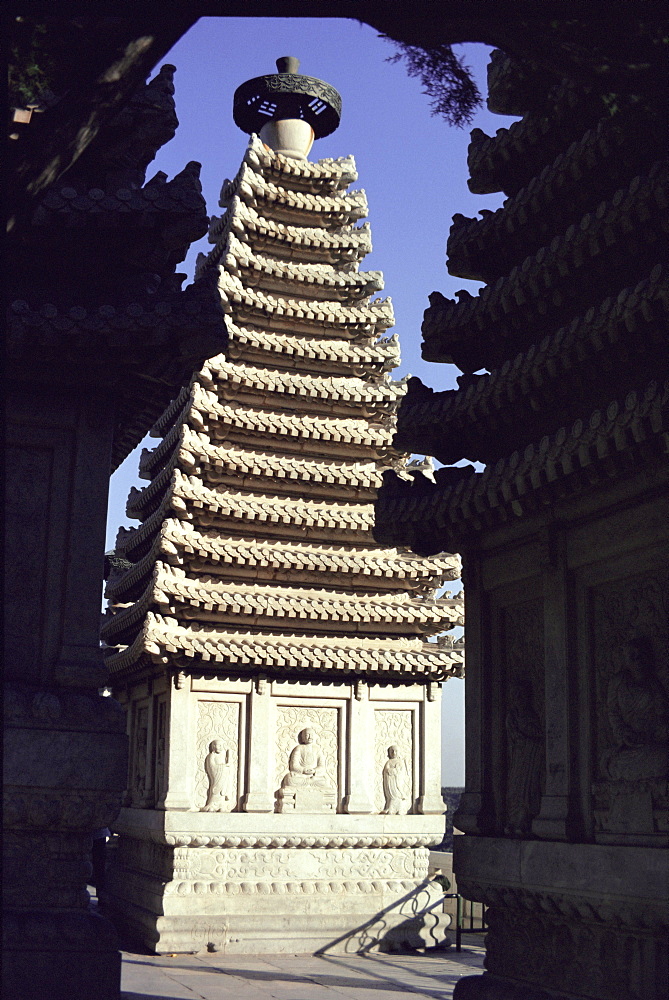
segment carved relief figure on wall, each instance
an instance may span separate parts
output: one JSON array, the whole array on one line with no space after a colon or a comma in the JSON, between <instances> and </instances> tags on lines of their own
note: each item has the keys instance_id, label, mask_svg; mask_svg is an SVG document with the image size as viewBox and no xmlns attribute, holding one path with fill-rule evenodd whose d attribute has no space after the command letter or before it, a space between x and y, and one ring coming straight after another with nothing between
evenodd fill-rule
<instances>
[{"instance_id":1,"label":"carved relief figure on wall","mask_svg":"<svg viewBox=\"0 0 669 1000\"><path fill-rule=\"evenodd\" d=\"M654 671L654 660L651 645L647 638L643 637L623 643L621 650L621 664L609 681L606 698L607 717L613 736L613 744L602 753L601 764L604 774L614 780L634 781L669 777L669 695Z\"/></svg>"},{"instance_id":2,"label":"carved relief figure on wall","mask_svg":"<svg viewBox=\"0 0 669 1000\"><path fill-rule=\"evenodd\" d=\"M405 815L408 811L410 804L410 783L406 760L400 755L396 746L392 745L387 749L388 759L383 768L382 776L385 804L382 814L395 815Z\"/></svg>"},{"instance_id":3,"label":"carved relief figure on wall","mask_svg":"<svg viewBox=\"0 0 669 1000\"><path fill-rule=\"evenodd\" d=\"M231 769L229 759L229 751L225 749L223 741L217 739L212 741L209 746L209 752L205 758L204 767L208 780L207 801L200 811L213 812L226 811L226 803L230 803L231 793Z\"/></svg>"},{"instance_id":4,"label":"carved relief figure on wall","mask_svg":"<svg viewBox=\"0 0 669 1000\"><path fill-rule=\"evenodd\" d=\"M334 790L327 776L327 760L316 740L315 730L306 727L298 735L298 744L290 753L288 765L289 769L282 781L279 793L279 811L291 808L297 811L320 811L331 808L331 803L334 798Z\"/></svg>"},{"instance_id":5,"label":"carved relief figure on wall","mask_svg":"<svg viewBox=\"0 0 669 1000\"><path fill-rule=\"evenodd\" d=\"M326 790L330 790L330 785L326 776L326 759L321 749L317 743L314 730L307 727L298 734L298 744L292 751L289 758L289 770L282 782L282 787L317 787Z\"/></svg>"},{"instance_id":6,"label":"carved relief figure on wall","mask_svg":"<svg viewBox=\"0 0 669 1000\"><path fill-rule=\"evenodd\" d=\"M532 819L538 814L541 802L542 761L543 757L543 733L540 718L533 705L533 692L530 680L517 678L510 683L508 694L508 707L505 720L509 752L509 763L506 802L506 824L504 832L507 836L521 837L530 832Z\"/></svg>"}]
</instances>

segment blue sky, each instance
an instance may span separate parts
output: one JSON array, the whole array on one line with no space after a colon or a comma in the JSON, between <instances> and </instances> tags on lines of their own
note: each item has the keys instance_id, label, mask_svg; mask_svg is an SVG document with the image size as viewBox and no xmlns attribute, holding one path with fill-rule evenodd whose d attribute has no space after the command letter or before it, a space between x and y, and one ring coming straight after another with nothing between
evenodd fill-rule
<instances>
[{"instance_id":1,"label":"blue sky","mask_svg":"<svg viewBox=\"0 0 669 1000\"><path fill-rule=\"evenodd\" d=\"M161 169L171 178L193 159L202 164L201 178L209 215L222 214L217 202L222 182L237 173L248 139L232 122L233 91L248 78L276 71L275 60L284 55L298 56L301 72L327 81L342 94L342 122L336 132L314 144L310 159L354 155L360 177L354 186L366 190L374 251L362 263L363 270L382 270L385 278L385 295L392 297L403 361L392 377L416 375L434 389L453 388L459 371L454 366L426 363L420 358L420 329L429 294L436 289L449 296L462 287L474 292L479 284L448 275L445 264L447 235L454 212L473 217L481 209L496 209L502 202L502 194L473 195L468 191L466 159L470 128L478 127L490 134L512 120L481 110L469 128L455 129L431 114L429 98L423 94L420 81L407 75L404 62L387 62L396 50L393 44L380 38L374 29L350 19L237 18L209 17L200 19L161 62L175 65L176 109L180 124L174 139L160 150L148 169L147 180ZM464 683L453 679L444 686L442 780L445 785L464 785ZM131 486L140 484L137 474L140 446L111 478L107 546L112 549L119 524L131 525L124 515L125 501ZM489 49L481 44L460 46L484 94ZM206 237L192 246L179 270L192 277L197 252L210 250Z\"/></svg>"}]
</instances>

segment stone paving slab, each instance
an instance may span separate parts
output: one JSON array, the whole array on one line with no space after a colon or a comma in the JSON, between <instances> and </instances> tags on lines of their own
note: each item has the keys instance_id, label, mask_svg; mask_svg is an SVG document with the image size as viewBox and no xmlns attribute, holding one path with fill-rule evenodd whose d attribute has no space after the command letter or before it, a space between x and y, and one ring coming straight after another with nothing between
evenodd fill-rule
<instances>
[{"instance_id":1,"label":"stone paving slab","mask_svg":"<svg viewBox=\"0 0 669 1000\"><path fill-rule=\"evenodd\" d=\"M450 1000L455 983L464 975L483 972L484 947L479 936L467 940L459 954L453 949L431 953L313 956L304 955L244 956L227 956L219 954L177 955L173 957L125 952L123 957L121 1000L282 1000L391 1000L431 998L435 1000Z\"/></svg>"}]
</instances>

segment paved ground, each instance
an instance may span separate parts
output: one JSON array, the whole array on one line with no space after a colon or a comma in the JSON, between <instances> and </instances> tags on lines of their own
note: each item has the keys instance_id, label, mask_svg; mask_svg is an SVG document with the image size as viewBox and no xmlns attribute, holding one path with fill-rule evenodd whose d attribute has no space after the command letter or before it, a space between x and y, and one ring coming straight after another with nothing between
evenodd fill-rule
<instances>
[{"instance_id":1,"label":"paved ground","mask_svg":"<svg viewBox=\"0 0 669 1000\"><path fill-rule=\"evenodd\" d=\"M452 949L422 953L317 956L293 955L226 956L221 954L158 956L130 947L123 951L121 1000L269 1000L401 1000L404 996L414 1000L451 1000L454 984L463 976L483 972L483 935L472 934L464 937L461 953ZM98 908L95 890L89 885L92 909Z\"/></svg>"},{"instance_id":2,"label":"paved ground","mask_svg":"<svg viewBox=\"0 0 669 1000\"><path fill-rule=\"evenodd\" d=\"M460 953L453 950L423 954L398 954L359 956L224 956L217 954L162 956L123 952L122 1000L270 1000L392 1000L430 998L450 1000L455 983L464 975L482 972L484 951L478 942L483 940L478 935L468 937Z\"/></svg>"}]
</instances>

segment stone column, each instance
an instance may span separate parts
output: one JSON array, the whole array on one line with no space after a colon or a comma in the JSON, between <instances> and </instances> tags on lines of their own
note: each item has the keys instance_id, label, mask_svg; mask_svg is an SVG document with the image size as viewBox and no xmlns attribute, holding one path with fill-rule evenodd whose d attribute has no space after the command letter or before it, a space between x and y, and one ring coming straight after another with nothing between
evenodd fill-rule
<instances>
[{"instance_id":1,"label":"stone column","mask_svg":"<svg viewBox=\"0 0 669 1000\"><path fill-rule=\"evenodd\" d=\"M369 814L375 811L371 795L373 780L371 769L374 763L373 748L370 754L370 741L373 745L373 709L369 699L369 686L361 681L355 681L348 707L348 738L346 750L346 770L348 777L348 792L344 799L344 812L351 814Z\"/></svg>"},{"instance_id":2,"label":"stone column","mask_svg":"<svg viewBox=\"0 0 669 1000\"><path fill-rule=\"evenodd\" d=\"M571 760L570 743L570 677L575 676L570 669L568 653L568 615L567 570L564 533L546 528L542 556L544 599L544 629L545 740L545 787L539 814L532 822L532 832L537 836L552 840L568 840L573 827L572 789L571 772L579 763Z\"/></svg>"},{"instance_id":3,"label":"stone column","mask_svg":"<svg viewBox=\"0 0 669 1000\"><path fill-rule=\"evenodd\" d=\"M191 684L190 677L181 672L173 675L169 696L169 707L166 724L167 728L166 743L167 791L162 803L156 803L157 808L184 810L191 808L192 804L190 767L192 763L189 745L190 727L189 713L191 709L190 690Z\"/></svg>"},{"instance_id":4,"label":"stone column","mask_svg":"<svg viewBox=\"0 0 669 1000\"><path fill-rule=\"evenodd\" d=\"M89 910L86 884L90 874L91 833L115 820L126 780L126 738L123 714L118 703L97 693L108 682L98 638L110 447L114 416L113 400L103 392L59 388L46 384L31 389L22 382L7 399L5 567L6 573L4 808L3 864L4 942L2 995L5 1000L61 1000L114 1000L119 994L120 960L115 932L105 919Z\"/></svg>"},{"instance_id":5,"label":"stone column","mask_svg":"<svg viewBox=\"0 0 669 1000\"><path fill-rule=\"evenodd\" d=\"M274 811L274 791L272 787L272 742L274 731L272 723L272 704L268 682L265 677L257 677L250 696L250 730L247 786L248 790L243 799L242 808L244 812L268 813Z\"/></svg>"},{"instance_id":6,"label":"stone column","mask_svg":"<svg viewBox=\"0 0 669 1000\"><path fill-rule=\"evenodd\" d=\"M441 685L431 681L424 689L419 714L419 751L422 764L419 770L422 784L416 809L419 814L443 814L446 808L441 793Z\"/></svg>"}]
</instances>

